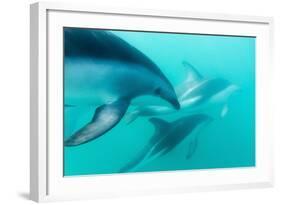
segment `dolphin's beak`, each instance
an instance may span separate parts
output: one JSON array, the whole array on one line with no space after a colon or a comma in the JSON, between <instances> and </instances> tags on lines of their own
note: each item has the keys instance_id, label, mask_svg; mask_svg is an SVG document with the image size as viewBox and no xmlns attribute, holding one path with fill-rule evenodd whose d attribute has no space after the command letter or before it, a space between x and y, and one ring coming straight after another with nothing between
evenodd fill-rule
<instances>
[{"instance_id":1,"label":"dolphin's beak","mask_svg":"<svg viewBox=\"0 0 281 205\"><path fill-rule=\"evenodd\" d=\"M180 108L180 104L178 100L178 98L172 86L171 87L161 89L158 95L160 97L167 102L172 105L174 109L179 110Z\"/></svg>"},{"instance_id":2,"label":"dolphin's beak","mask_svg":"<svg viewBox=\"0 0 281 205\"><path fill-rule=\"evenodd\" d=\"M178 110L180 109L180 104L178 100L176 99L171 100L170 102L175 109Z\"/></svg>"}]
</instances>

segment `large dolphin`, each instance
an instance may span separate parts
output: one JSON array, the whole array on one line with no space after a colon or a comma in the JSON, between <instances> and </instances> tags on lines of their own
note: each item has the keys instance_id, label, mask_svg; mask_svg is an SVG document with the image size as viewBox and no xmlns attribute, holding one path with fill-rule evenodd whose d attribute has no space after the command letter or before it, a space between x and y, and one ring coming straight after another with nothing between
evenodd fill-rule
<instances>
[{"instance_id":1,"label":"large dolphin","mask_svg":"<svg viewBox=\"0 0 281 205\"><path fill-rule=\"evenodd\" d=\"M187 111L191 113L200 111L202 114L202 110L209 108L215 105L219 107L219 111L220 112L215 112L215 116L219 113L219 116L224 117L228 111L228 107L227 103L230 96L237 91L240 90L239 86L233 84L227 80L222 78L218 78L206 79L189 63L183 60L183 64L185 68L187 73L186 78L180 85L176 87L176 93L181 106L181 112ZM128 123L132 122L140 116L154 116L174 113L176 111L166 106L152 105L140 106L135 106L135 107L132 111L128 112L125 117Z\"/></svg>"},{"instance_id":2,"label":"large dolphin","mask_svg":"<svg viewBox=\"0 0 281 205\"><path fill-rule=\"evenodd\" d=\"M172 122L168 122L163 120L159 118L150 118L150 122L154 125L155 129L155 133L145 147L130 161L123 167L118 172L129 172L134 170L144 164L160 156L164 155L168 153L179 144L196 129L199 125L204 124L206 125L207 122L211 122L212 118L207 115L203 114L196 114L194 115L186 116L178 119ZM190 157L194 151L196 144L197 136L191 142L187 150L186 158Z\"/></svg>"},{"instance_id":3,"label":"large dolphin","mask_svg":"<svg viewBox=\"0 0 281 205\"><path fill-rule=\"evenodd\" d=\"M121 119L127 110L131 100L137 97L145 95L150 95L157 96L169 102L174 108L179 109L180 107L176 94L171 84L157 66L148 57L131 45L109 31L72 28L64 28L64 95L65 105L70 106L79 106L84 105L88 106L99 105L96 109L93 117L91 121L67 139L64 144L67 146L73 146L88 142L101 136L115 126Z\"/></svg>"}]
</instances>

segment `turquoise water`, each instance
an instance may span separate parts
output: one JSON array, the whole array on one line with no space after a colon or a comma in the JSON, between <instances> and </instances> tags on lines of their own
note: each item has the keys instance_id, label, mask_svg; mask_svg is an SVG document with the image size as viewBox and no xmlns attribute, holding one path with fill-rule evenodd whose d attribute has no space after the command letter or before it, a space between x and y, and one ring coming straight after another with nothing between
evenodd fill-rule
<instances>
[{"instance_id":1,"label":"turquoise water","mask_svg":"<svg viewBox=\"0 0 281 205\"><path fill-rule=\"evenodd\" d=\"M201 169L218 168L250 167L255 166L255 38L250 37L204 35L142 32L120 31L110 31L138 49L151 59L161 70L174 87L178 85L186 78L186 69L181 62L186 61L193 65L205 79L223 78L238 86L241 90L235 93L227 100L228 112L224 117L219 117L219 113L223 105L217 104L195 112L205 113L215 118L212 122L203 124L195 129L180 143L166 155L160 156L141 165L133 172L144 172ZM119 170L139 154L148 143L154 132L154 126L148 121L149 117L141 117L129 124L123 119L111 130L96 140L77 146L69 147L64 147L64 176L98 174L108 174L119 173ZM64 107L64 138L66 139L86 124L92 119L95 108L101 105L90 106ZM157 117L170 122L184 117L188 113L180 111L174 113ZM189 148L189 144L194 138L198 139L196 149L190 158L185 158ZM129 111L133 109L130 105Z\"/></svg>"}]
</instances>

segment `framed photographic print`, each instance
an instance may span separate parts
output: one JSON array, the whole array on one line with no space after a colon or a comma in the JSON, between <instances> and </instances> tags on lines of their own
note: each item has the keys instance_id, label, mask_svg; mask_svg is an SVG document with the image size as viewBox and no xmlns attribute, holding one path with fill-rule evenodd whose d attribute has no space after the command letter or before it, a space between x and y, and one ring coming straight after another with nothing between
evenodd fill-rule
<instances>
[{"instance_id":1,"label":"framed photographic print","mask_svg":"<svg viewBox=\"0 0 281 205\"><path fill-rule=\"evenodd\" d=\"M91 5L47 3L31 4L31 148L30 153L31 167L30 198L35 201L69 200L73 199L124 196L143 194L183 192L272 186L273 180L272 153L272 123L271 88L272 68L271 64L272 38L272 19L268 17L261 17L185 12L100 8Z\"/></svg>"}]
</instances>

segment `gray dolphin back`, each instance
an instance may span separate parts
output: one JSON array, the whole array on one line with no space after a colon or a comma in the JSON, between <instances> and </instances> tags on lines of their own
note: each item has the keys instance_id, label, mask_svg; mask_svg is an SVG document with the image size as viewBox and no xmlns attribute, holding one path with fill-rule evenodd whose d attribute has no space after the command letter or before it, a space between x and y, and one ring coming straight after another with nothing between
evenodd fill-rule
<instances>
[{"instance_id":1,"label":"gray dolphin back","mask_svg":"<svg viewBox=\"0 0 281 205\"><path fill-rule=\"evenodd\" d=\"M155 129L154 135L151 138L147 145L131 160L125 166L120 169L120 172L126 172L134 170L137 167L144 163L148 160L168 153L173 149L188 136L189 136L196 127L201 123L211 118L209 116L202 114L193 115L182 117L172 122L168 122L162 119L158 118L150 118L150 122L154 125Z\"/></svg>"},{"instance_id":2,"label":"gray dolphin back","mask_svg":"<svg viewBox=\"0 0 281 205\"><path fill-rule=\"evenodd\" d=\"M79 58L83 57L83 58L112 60L142 65L144 69L146 68L160 76L166 79L166 78L156 64L144 54L140 51L116 35L115 35L109 31L103 30L94 29L74 28L64 28L64 53L65 57Z\"/></svg>"}]
</instances>

